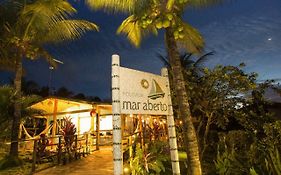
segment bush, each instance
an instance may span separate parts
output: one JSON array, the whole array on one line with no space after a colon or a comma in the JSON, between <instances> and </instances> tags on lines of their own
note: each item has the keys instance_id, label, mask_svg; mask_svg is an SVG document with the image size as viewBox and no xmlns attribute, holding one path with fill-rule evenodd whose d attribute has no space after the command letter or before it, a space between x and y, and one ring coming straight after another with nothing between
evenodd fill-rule
<instances>
[{"instance_id":1,"label":"bush","mask_svg":"<svg viewBox=\"0 0 281 175\"><path fill-rule=\"evenodd\" d=\"M14 157L7 156L3 158L0 162L0 170L3 170L11 167L15 167L18 166L23 165L23 161L21 159Z\"/></svg>"}]
</instances>

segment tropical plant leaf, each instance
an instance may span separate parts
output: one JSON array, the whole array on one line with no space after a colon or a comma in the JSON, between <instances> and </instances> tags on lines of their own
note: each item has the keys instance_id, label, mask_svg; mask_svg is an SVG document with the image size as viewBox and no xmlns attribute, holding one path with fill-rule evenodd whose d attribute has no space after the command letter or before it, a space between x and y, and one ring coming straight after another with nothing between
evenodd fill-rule
<instances>
[{"instance_id":1,"label":"tropical plant leaf","mask_svg":"<svg viewBox=\"0 0 281 175\"><path fill-rule=\"evenodd\" d=\"M98 26L93 23L83 20L62 20L51 26L52 30L49 30L42 41L43 42L61 42L67 40L73 40L78 38L82 36L81 35L87 31L91 31L94 30L98 31L99 30Z\"/></svg>"},{"instance_id":2,"label":"tropical plant leaf","mask_svg":"<svg viewBox=\"0 0 281 175\"><path fill-rule=\"evenodd\" d=\"M208 6L218 4L223 2L226 0L188 0L188 6L192 6L197 8L201 8L208 7Z\"/></svg>"},{"instance_id":3,"label":"tropical plant leaf","mask_svg":"<svg viewBox=\"0 0 281 175\"><path fill-rule=\"evenodd\" d=\"M163 63L164 65L170 68L171 67L169 62L167 58L163 56L159 53L158 52L157 56Z\"/></svg>"},{"instance_id":4,"label":"tropical plant leaf","mask_svg":"<svg viewBox=\"0 0 281 175\"><path fill-rule=\"evenodd\" d=\"M194 61L194 67L196 67L202 64L208 60L209 59L205 59L209 56L214 55L215 52L213 51L211 52L209 52L201 56L200 56L198 60L197 59L195 63Z\"/></svg>"},{"instance_id":5,"label":"tropical plant leaf","mask_svg":"<svg viewBox=\"0 0 281 175\"><path fill-rule=\"evenodd\" d=\"M128 40L134 45L137 47L139 47L141 42L142 37L141 34L141 25L140 27L139 23L134 15L132 15L125 19L119 27L117 31L117 34L123 33L123 34L127 35Z\"/></svg>"},{"instance_id":6,"label":"tropical plant leaf","mask_svg":"<svg viewBox=\"0 0 281 175\"><path fill-rule=\"evenodd\" d=\"M135 8L135 4L137 3L137 0L86 0L86 4L87 4L92 8L95 10L99 10L102 9L106 11L113 12L133 12Z\"/></svg>"},{"instance_id":7,"label":"tropical plant leaf","mask_svg":"<svg viewBox=\"0 0 281 175\"><path fill-rule=\"evenodd\" d=\"M62 0L39 0L31 4L25 6L21 13L17 24L16 29L17 34L19 34L19 37L25 40L31 40L36 36L44 36L44 32L45 34L47 30L50 30L49 26L52 26L58 22L66 19L72 14L76 12L76 11L71 5L71 4L66 1ZM25 28L25 30L22 29Z\"/></svg>"},{"instance_id":8,"label":"tropical plant leaf","mask_svg":"<svg viewBox=\"0 0 281 175\"><path fill-rule=\"evenodd\" d=\"M169 12L172 8L175 2L175 0L168 0L167 3L166 7L168 11L169 9Z\"/></svg>"},{"instance_id":9,"label":"tropical plant leaf","mask_svg":"<svg viewBox=\"0 0 281 175\"><path fill-rule=\"evenodd\" d=\"M184 30L183 28L184 37L183 38L178 40L178 43L180 47L184 48L189 52L193 54L194 53L200 53L202 50L204 46L204 42L203 38L199 32L194 28L190 25L186 23L183 23Z\"/></svg>"},{"instance_id":10,"label":"tropical plant leaf","mask_svg":"<svg viewBox=\"0 0 281 175\"><path fill-rule=\"evenodd\" d=\"M117 34L121 34L122 33L126 35L128 39L135 47L139 47L143 37L149 34L150 33L152 33L156 35L158 34L157 30L154 25L150 25L145 29L143 29L140 24L138 18L134 15L132 15L130 16L124 20L117 30Z\"/></svg>"}]
</instances>

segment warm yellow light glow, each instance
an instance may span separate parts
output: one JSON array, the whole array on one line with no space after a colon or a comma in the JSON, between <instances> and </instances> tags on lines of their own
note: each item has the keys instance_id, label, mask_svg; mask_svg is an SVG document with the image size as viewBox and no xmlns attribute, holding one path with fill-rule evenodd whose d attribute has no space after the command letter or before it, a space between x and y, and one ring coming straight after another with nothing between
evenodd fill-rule
<instances>
[{"instance_id":1,"label":"warm yellow light glow","mask_svg":"<svg viewBox=\"0 0 281 175\"><path fill-rule=\"evenodd\" d=\"M100 130L112 130L113 129L112 124L112 115L108 115L108 116L101 117L100 122Z\"/></svg>"},{"instance_id":2,"label":"warm yellow light glow","mask_svg":"<svg viewBox=\"0 0 281 175\"><path fill-rule=\"evenodd\" d=\"M182 124L182 121L180 121L180 124Z\"/></svg>"},{"instance_id":3,"label":"warm yellow light glow","mask_svg":"<svg viewBox=\"0 0 281 175\"><path fill-rule=\"evenodd\" d=\"M130 117L133 117L133 114L130 114Z\"/></svg>"},{"instance_id":4,"label":"warm yellow light glow","mask_svg":"<svg viewBox=\"0 0 281 175\"><path fill-rule=\"evenodd\" d=\"M130 175L131 173L130 166L127 164L125 164L123 170L123 174L126 175Z\"/></svg>"},{"instance_id":5,"label":"warm yellow light glow","mask_svg":"<svg viewBox=\"0 0 281 175\"><path fill-rule=\"evenodd\" d=\"M129 172L129 168L127 167L124 168L124 173L128 173Z\"/></svg>"},{"instance_id":6,"label":"warm yellow light glow","mask_svg":"<svg viewBox=\"0 0 281 175\"><path fill-rule=\"evenodd\" d=\"M91 128L91 118L90 117L86 117L84 118L80 118L80 133L78 134L82 134L89 131Z\"/></svg>"}]
</instances>

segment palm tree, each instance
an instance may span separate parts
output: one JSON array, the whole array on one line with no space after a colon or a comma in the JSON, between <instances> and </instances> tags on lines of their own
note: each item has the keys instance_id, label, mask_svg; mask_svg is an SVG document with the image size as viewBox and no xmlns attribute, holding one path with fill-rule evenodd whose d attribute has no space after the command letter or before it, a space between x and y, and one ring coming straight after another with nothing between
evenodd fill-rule
<instances>
[{"instance_id":1,"label":"palm tree","mask_svg":"<svg viewBox=\"0 0 281 175\"><path fill-rule=\"evenodd\" d=\"M191 53L185 52L180 54L180 58L183 69L188 72L191 72L193 77L194 76L199 77L200 72L202 68L202 64L206 62L207 61L209 57L208 56L214 55L215 52L213 51L206 53L197 58L196 60L192 59L193 54ZM157 56L163 63L166 67L171 68L171 66L169 62L168 58L160 54L157 54Z\"/></svg>"},{"instance_id":2,"label":"palm tree","mask_svg":"<svg viewBox=\"0 0 281 175\"><path fill-rule=\"evenodd\" d=\"M38 0L31 3L23 4L20 12L14 25L6 25L6 34L4 38L4 47L8 57L1 57L1 60L12 60L15 72L14 85L16 92L16 99L21 99L21 93L22 63L24 58L32 60L39 58L43 58L47 59L49 63L55 65L54 58L44 49L44 45L69 40L73 40L80 37L84 32L92 30L98 30L98 27L93 23L83 20L73 20L69 19L76 11L71 4L64 0ZM12 127L10 154L11 157L18 157L18 139L19 123L21 116L21 104L16 100L14 107L14 115Z\"/></svg>"},{"instance_id":3,"label":"palm tree","mask_svg":"<svg viewBox=\"0 0 281 175\"><path fill-rule=\"evenodd\" d=\"M13 87L11 86L0 86L0 123L1 133L0 135L1 139L4 135L4 137L9 136L6 134L11 132L11 128L10 123L11 123L14 110L13 104L15 103L15 91ZM35 114L41 114L43 111L31 109L32 108L28 108L30 105L42 99L38 96L36 95L24 95L20 100L22 107L21 111L22 115L22 120L23 120L34 115Z\"/></svg>"},{"instance_id":4,"label":"palm tree","mask_svg":"<svg viewBox=\"0 0 281 175\"><path fill-rule=\"evenodd\" d=\"M188 159L190 174L196 175L201 174L201 164L199 158L198 144L195 130L191 118L188 100L186 92L185 84L181 62L179 56L179 47L183 47L191 53L200 53L204 45L203 39L197 30L182 20L182 14L185 8L189 6L195 6L200 7L219 2L219 0L145 0L141 1L135 0L106 0L108 1L100 0L87 0L87 3L94 9L104 9L113 12L125 12L130 14L130 16L122 22L121 26L118 28L117 33L122 33L126 35L131 43L137 47L140 45L143 36L149 33L157 34L159 29L164 29L165 31L166 46L173 76L173 84L178 84L175 87L176 96L179 103L180 115L183 121L184 127L184 137Z\"/></svg>"}]
</instances>

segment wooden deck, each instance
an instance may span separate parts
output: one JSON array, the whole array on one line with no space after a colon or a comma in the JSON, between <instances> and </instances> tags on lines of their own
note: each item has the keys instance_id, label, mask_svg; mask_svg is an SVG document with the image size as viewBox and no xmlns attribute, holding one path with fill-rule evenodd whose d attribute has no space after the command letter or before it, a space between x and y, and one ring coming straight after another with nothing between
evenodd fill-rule
<instances>
[{"instance_id":1,"label":"wooden deck","mask_svg":"<svg viewBox=\"0 0 281 175\"><path fill-rule=\"evenodd\" d=\"M86 157L68 164L64 165L56 166L33 174L38 175L89 175L113 175L113 162L112 147L100 147L100 151L94 151L93 153Z\"/></svg>"}]
</instances>

